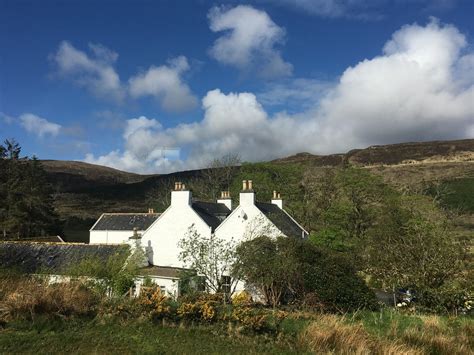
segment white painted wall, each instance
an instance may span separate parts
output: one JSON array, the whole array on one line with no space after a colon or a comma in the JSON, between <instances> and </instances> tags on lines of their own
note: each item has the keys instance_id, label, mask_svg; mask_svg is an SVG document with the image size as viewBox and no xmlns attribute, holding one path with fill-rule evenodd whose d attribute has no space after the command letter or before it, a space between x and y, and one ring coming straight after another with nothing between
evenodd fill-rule
<instances>
[{"instance_id":1,"label":"white painted wall","mask_svg":"<svg viewBox=\"0 0 474 355\"><path fill-rule=\"evenodd\" d=\"M133 235L134 231L133 230L127 231L113 231L91 230L90 235L89 244L116 244L127 243L129 238ZM145 231L138 231L138 233L143 234Z\"/></svg>"},{"instance_id":2,"label":"white painted wall","mask_svg":"<svg viewBox=\"0 0 474 355\"><path fill-rule=\"evenodd\" d=\"M211 229L191 207L191 191L172 191L172 200L171 205L149 228L142 236L142 244L148 252L149 260L152 265L175 267L185 267L178 257L181 250L178 246L179 240L183 238L191 226L203 237L210 237L211 233Z\"/></svg>"},{"instance_id":3,"label":"white painted wall","mask_svg":"<svg viewBox=\"0 0 474 355\"><path fill-rule=\"evenodd\" d=\"M174 298L177 298L179 294L179 279L170 278L155 276L146 276L150 278L153 283L157 285L163 290L164 290L165 294ZM140 277L135 280L136 294L139 295L141 291L141 288L143 284L145 277Z\"/></svg>"},{"instance_id":4,"label":"white painted wall","mask_svg":"<svg viewBox=\"0 0 474 355\"><path fill-rule=\"evenodd\" d=\"M240 205L215 229L215 236L228 241L232 239L237 244L246 240L250 240L258 236L265 235L271 237L276 237L284 234L255 206L255 193L243 192L240 195Z\"/></svg>"}]
</instances>

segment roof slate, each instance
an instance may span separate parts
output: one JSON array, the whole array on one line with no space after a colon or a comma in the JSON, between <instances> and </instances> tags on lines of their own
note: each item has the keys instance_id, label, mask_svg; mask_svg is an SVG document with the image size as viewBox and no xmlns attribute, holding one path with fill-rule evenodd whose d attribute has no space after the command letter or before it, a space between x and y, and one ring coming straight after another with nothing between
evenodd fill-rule
<instances>
[{"instance_id":1,"label":"roof slate","mask_svg":"<svg viewBox=\"0 0 474 355\"><path fill-rule=\"evenodd\" d=\"M193 210L214 230L218 227L223 220L231 213L231 210L227 208L228 207L221 203L204 202L200 201L196 201L192 203Z\"/></svg>"},{"instance_id":2,"label":"roof slate","mask_svg":"<svg viewBox=\"0 0 474 355\"><path fill-rule=\"evenodd\" d=\"M135 227L138 231L144 231L148 229L153 222L161 215L157 213L104 213L93 227L92 230L126 231L133 231Z\"/></svg>"},{"instance_id":3,"label":"roof slate","mask_svg":"<svg viewBox=\"0 0 474 355\"><path fill-rule=\"evenodd\" d=\"M145 275L160 277L179 279L181 277L181 273L187 269L173 267L155 266L148 266L150 267L146 267L139 270L139 274L142 275L147 276Z\"/></svg>"},{"instance_id":4,"label":"roof slate","mask_svg":"<svg viewBox=\"0 0 474 355\"><path fill-rule=\"evenodd\" d=\"M284 211L274 204L270 203L255 202L255 204L258 209L286 236L291 237L302 238L304 232L305 234L306 232Z\"/></svg>"},{"instance_id":5,"label":"roof slate","mask_svg":"<svg viewBox=\"0 0 474 355\"><path fill-rule=\"evenodd\" d=\"M106 263L110 258L115 257L122 258L124 263L129 253L129 246L124 244L120 245L93 245L85 244L51 243L17 242L0 242L0 266L7 268L11 268L21 272L30 273L35 273L44 272L61 274L67 272L70 268L84 260L91 258L97 258Z\"/></svg>"}]
</instances>

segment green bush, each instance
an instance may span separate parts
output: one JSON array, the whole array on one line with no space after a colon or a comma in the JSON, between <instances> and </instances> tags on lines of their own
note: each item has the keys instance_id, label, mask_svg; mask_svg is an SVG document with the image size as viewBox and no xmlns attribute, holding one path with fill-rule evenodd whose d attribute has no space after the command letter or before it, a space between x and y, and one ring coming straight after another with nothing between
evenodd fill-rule
<instances>
[{"instance_id":1,"label":"green bush","mask_svg":"<svg viewBox=\"0 0 474 355\"><path fill-rule=\"evenodd\" d=\"M295 256L299 259L302 277L302 288L300 292L303 295L311 294L316 295L325 310L346 312L363 308L366 309L374 309L378 306L374 294L368 287L362 278L357 275L356 271L350 261L341 253L339 253L315 246L309 243L295 243L294 250ZM299 299L302 295L297 295Z\"/></svg>"},{"instance_id":2,"label":"green bush","mask_svg":"<svg viewBox=\"0 0 474 355\"><path fill-rule=\"evenodd\" d=\"M275 306L279 304L295 301L306 306L313 306L323 310L344 312L361 308L376 309L375 296L359 276L350 261L342 254L315 245L309 242L293 238L282 237L275 239L267 237L259 237L241 244L237 247L238 261L234 269L237 276L258 289L265 297L268 304Z\"/></svg>"}]
</instances>

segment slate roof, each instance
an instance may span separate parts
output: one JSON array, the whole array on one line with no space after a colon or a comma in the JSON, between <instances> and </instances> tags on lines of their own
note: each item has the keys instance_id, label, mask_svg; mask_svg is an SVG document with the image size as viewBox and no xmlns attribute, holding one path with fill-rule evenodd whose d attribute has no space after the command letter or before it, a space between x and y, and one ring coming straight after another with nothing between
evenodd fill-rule
<instances>
[{"instance_id":1,"label":"slate roof","mask_svg":"<svg viewBox=\"0 0 474 355\"><path fill-rule=\"evenodd\" d=\"M13 241L32 242L47 242L64 243L64 240L58 235L56 236L41 236L37 237L23 238L19 239L17 238L9 238L3 240L5 241Z\"/></svg>"},{"instance_id":2,"label":"slate roof","mask_svg":"<svg viewBox=\"0 0 474 355\"><path fill-rule=\"evenodd\" d=\"M147 275L152 276L169 278L178 279L180 278L182 272L186 270L187 269L173 267L155 266L151 266L140 269L139 274L144 276Z\"/></svg>"},{"instance_id":3,"label":"slate roof","mask_svg":"<svg viewBox=\"0 0 474 355\"><path fill-rule=\"evenodd\" d=\"M148 229L151 224L161 215L157 213L104 213L99 219L96 223L91 230L98 230L121 231L133 231L135 227L138 231L144 231Z\"/></svg>"},{"instance_id":4,"label":"slate roof","mask_svg":"<svg viewBox=\"0 0 474 355\"><path fill-rule=\"evenodd\" d=\"M280 209L277 205L269 203L256 202L255 204L258 209L286 236L291 237L302 238L304 232L306 233L284 210Z\"/></svg>"},{"instance_id":5,"label":"slate roof","mask_svg":"<svg viewBox=\"0 0 474 355\"><path fill-rule=\"evenodd\" d=\"M200 201L196 201L192 203L193 210L214 230L218 227L223 220L231 213L231 210L227 208L228 207L221 203L204 202Z\"/></svg>"},{"instance_id":6,"label":"slate roof","mask_svg":"<svg viewBox=\"0 0 474 355\"><path fill-rule=\"evenodd\" d=\"M129 246L124 244L120 245L97 245L66 243L45 243L23 242L0 242L0 266L26 273L38 273L43 272L59 274L66 273L72 267L87 259L99 259L105 263L112 257L118 257L125 261L129 253Z\"/></svg>"}]
</instances>

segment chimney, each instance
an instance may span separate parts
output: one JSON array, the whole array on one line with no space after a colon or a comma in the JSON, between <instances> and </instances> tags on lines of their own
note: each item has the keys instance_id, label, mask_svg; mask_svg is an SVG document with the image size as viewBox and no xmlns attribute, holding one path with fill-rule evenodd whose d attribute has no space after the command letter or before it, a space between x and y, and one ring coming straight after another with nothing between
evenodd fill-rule
<instances>
[{"instance_id":1,"label":"chimney","mask_svg":"<svg viewBox=\"0 0 474 355\"><path fill-rule=\"evenodd\" d=\"M154 214L154 209L153 208L149 208L148 210L148 214Z\"/></svg>"},{"instance_id":2,"label":"chimney","mask_svg":"<svg viewBox=\"0 0 474 355\"><path fill-rule=\"evenodd\" d=\"M223 191L221 192L221 196L218 200L217 198L217 203L221 203L224 204L230 211L232 208L232 202L229 191Z\"/></svg>"},{"instance_id":3,"label":"chimney","mask_svg":"<svg viewBox=\"0 0 474 355\"><path fill-rule=\"evenodd\" d=\"M252 180L243 180L242 184L243 188L240 194L239 199L240 205L244 206L247 205L254 205L255 201L255 193L253 190Z\"/></svg>"},{"instance_id":4,"label":"chimney","mask_svg":"<svg viewBox=\"0 0 474 355\"><path fill-rule=\"evenodd\" d=\"M273 191L273 197L271 201L271 203L276 205L281 209L283 209L283 201L279 192L275 191Z\"/></svg>"},{"instance_id":5,"label":"chimney","mask_svg":"<svg viewBox=\"0 0 474 355\"><path fill-rule=\"evenodd\" d=\"M175 187L173 191L171 193L171 206L190 206L191 204L191 200L192 196L190 191L186 189L185 185L183 183L179 182L175 182Z\"/></svg>"}]
</instances>

